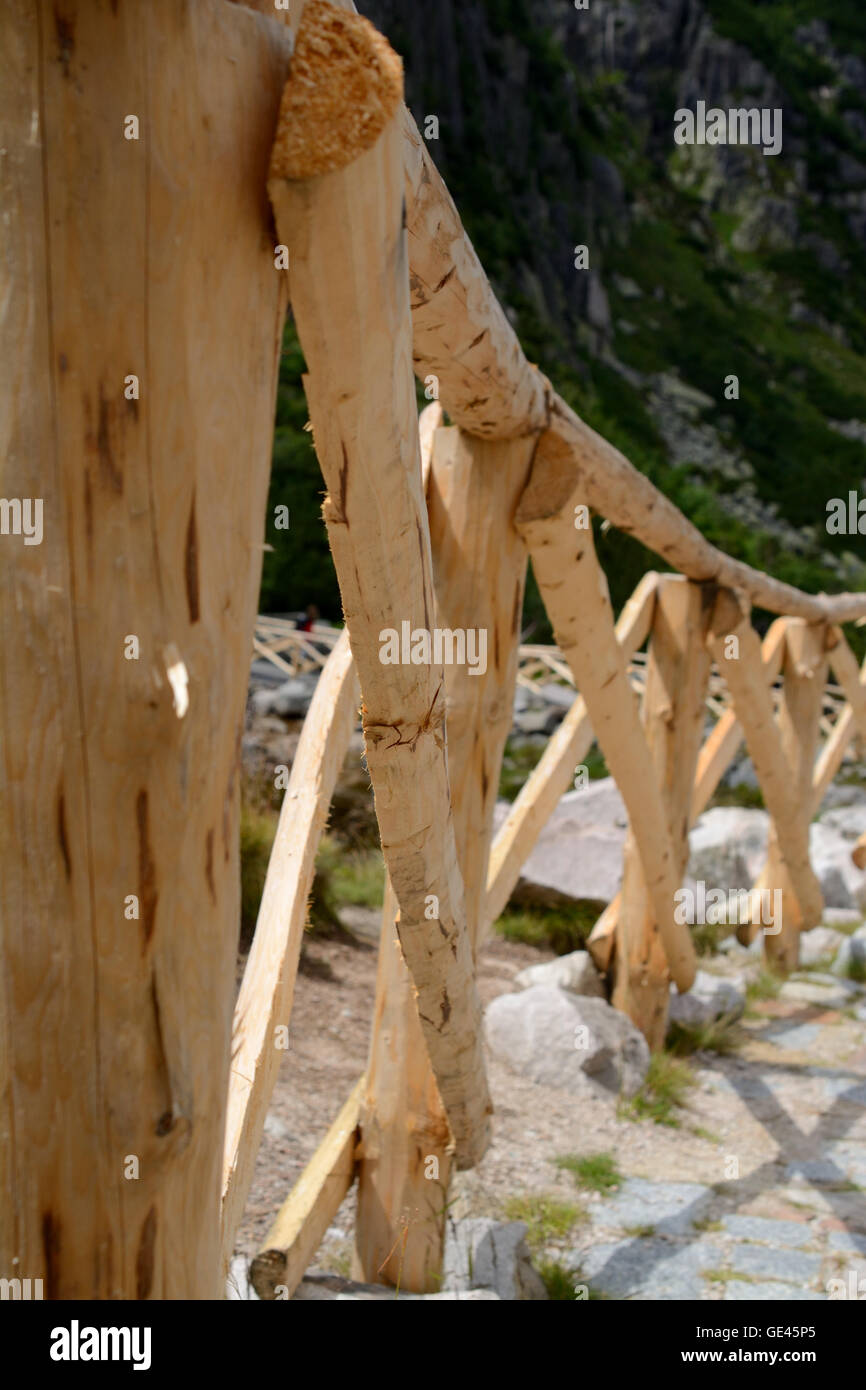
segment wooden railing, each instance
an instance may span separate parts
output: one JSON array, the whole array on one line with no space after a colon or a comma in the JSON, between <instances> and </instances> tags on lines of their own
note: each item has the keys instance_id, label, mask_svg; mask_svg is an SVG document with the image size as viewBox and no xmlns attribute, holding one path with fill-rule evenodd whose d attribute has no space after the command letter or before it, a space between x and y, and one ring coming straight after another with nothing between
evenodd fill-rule
<instances>
[{"instance_id":1,"label":"wooden railing","mask_svg":"<svg viewBox=\"0 0 866 1390\"><path fill-rule=\"evenodd\" d=\"M271 858L256 933L236 1009L224 1176L223 1247L230 1254L278 1066L273 1029L288 1020L316 848L361 694L363 731L388 877L369 1067L284 1206L251 1272L263 1297L289 1296L353 1180L358 1182L356 1273L418 1291L437 1287L450 1168L476 1164L488 1143L491 1113L474 979L476 954L574 771L596 739L629 811L622 889L599 921L588 944L618 1006L659 1046L665 1034L670 981L687 991L695 976L695 947L674 906L687 861L689 828L745 740L773 825L762 883L783 889L783 929L764 938L766 957L780 970L797 963L799 936L822 918L822 893L809 861L807 829L855 734L866 737L866 667L859 669L839 624L866 615L866 595L807 595L716 551L654 486L576 416L524 357L402 99L401 65L384 40L347 5L315 2L304 8L274 145L269 186L279 241L289 248L292 307L307 366L305 383L316 449L328 491L324 510L347 626L328 657L303 728ZM557 650L523 648L523 659L572 682L578 694L494 839L493 807L521 657L519 625L528 557L556 636ZM616 622L586 517L589 507L634 535L680 572L646 575ZM439 628L487 633L487 667L381 662L379 635L408 621L412 631ZM284 635L261 619L255 651L280 658ZM412 371L440 392L417 421ZM752 602L779 615L762 644L749 618ZM707 700L718 719L702 746ZM827 697L828 665L839 684Z\"/></svg>"}]
</instances>

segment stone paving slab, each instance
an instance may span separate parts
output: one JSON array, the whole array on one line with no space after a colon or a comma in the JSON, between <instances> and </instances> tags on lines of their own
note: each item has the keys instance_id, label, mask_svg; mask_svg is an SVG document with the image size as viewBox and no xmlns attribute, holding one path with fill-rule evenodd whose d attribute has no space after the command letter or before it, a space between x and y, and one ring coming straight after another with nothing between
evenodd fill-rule
<instances>
[{"instance_id":1,"label":"stone paving slab","mask_svg":"<svg viewBox=\"0 0 866 1390\"><path fill-rule=\"evenodd\" d=\"M804 1288L819 1276L822 1264L822 1255L786 1248L782 1249L749 1243L742 1243L734 1246L728 1255L728 1265L733 1271L762 1279L794 1284Z\"/></svg>"},{"instance_id":2,"label":"stone paving slab","mask_svg":"<svg viewBox=\"0 0 866 1390\"><path fill-rule=\"evenodd\" d=\"M815 1239L811 1228L804 1222L769 1219L745 1215L729 1214L722 1218L722 1225L725 1231L741 1240L775 1244L786 1247L800 1247L811 1243Z\"/></svg>"},{"instance_id":3,"label":"stone paving slab","mask_svg":"<svg viewBox=\"0 0 866 1390\"><path fill-rule=\"evenodd\" d=\"M768 1029L761 1035L765 1040L789 1051L807 1051L814 1047L820 1036L822 1029L819 1025L811 1023L802 1023L789 1026L777 1026Z\"/></svg>"},{"instance_id":4,"label":"stone paving slab","mask_svg":"<svg viewBox=\"0 0 866 1390\"><path fill-rule=\"evenodd\" d=\"M629 1239L597 1245L573 1258L580 1261L580 1277L598 1291L616 1298L691 1300L701 1296L703 1271L719 1267L720 1251L718 1246L706 1241L678 1244L650 1237Z\"/></svg>"},{"instance_id":5,"label":"stone paving slab","mask_svg":"<svg viewBox=\"0 0 866 1390\"><path fill-rule=\"evenodd\" d=\"M652 1227L660 1234L685 1235L692 1232L696 1220L701 1220L714 1197L712 1189L703 1184L683 1182L653 1182L639 1178L626 1178L615 1195L591 1209L590 1216L595 1226Z\"/></svg>"},{"instance_id":6,"label":"stone paving slab","mask_svg":"<svg viewBox=\"0 0 866 1390\"><path fill-rule=\"evenodd\" d=\"M846 1231L831 1231L828 1236L828 1243L832 1251L844 1253L852 1252L866 1255L866 1235L859 1234Z\"/></svg>"},{"instance_id":7,"label":"stone paving slab","mask_svg":"<svg viewBox=\"0 0 866 1390\"><path fill-rule=\"evenodd\" d=\"M733 1280L726 1283L725 1290L725 1301L825 1301L828 1295L810 1290L795 1288L788 1284L773 1282L748 1282L740 1280Z\"/></svg>"}]
</instances>

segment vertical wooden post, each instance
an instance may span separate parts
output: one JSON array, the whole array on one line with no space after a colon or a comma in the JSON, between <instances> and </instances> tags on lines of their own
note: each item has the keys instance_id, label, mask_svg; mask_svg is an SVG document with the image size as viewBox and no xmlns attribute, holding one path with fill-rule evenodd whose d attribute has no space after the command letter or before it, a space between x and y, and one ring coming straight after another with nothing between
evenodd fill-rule
<instances>
[{"instance_id":1,"label":"vertical wooden post","mask_svg":"<svg viewBox=\"0 0 866 1390\"><path fill-rule=\"evenodd\" d=\"M396 926L399 909L388 879L383 914L371 1042L361 1120L361 1140L358 1152L358 1204L355 1228L354 1276L368 1282L388 1283L413 1292L436 1292L440 1288L447 1193L453 1158L451 1133L430 1062L418 1015L417 997L401 949Z\"/></svg>"},{"instance_id":2,"label":"vertical wooden post","mask_svg":"<svg viewBox=\"0 0 866 1390\"><path fill-rule=\"evenodd\" d=\"M268 185L281 239L290 247L292 304L308 369L304 379L316 449L329 494L323 508L362 694L365 746L385 860L400 908L399 937L418 996L419 1018L454 1138L457 1164L472 1167L488 1143L490 1106L481 1040L478 1004L451 810L445 730L444 658L429 632L434 612L430 539L423 491L413 375L401 125L402 67L399 59L367 21L316 2L304 9L281 108Z\"/></svg>"},{"instance_id":3,"label":"vertical wooden post","mask_svg":"<svg viewBox=\"0 0 866 1390\"><path fill-rule=\"evenodd\" d=\"M785 864L785 872L797 903L797 915L804 930L821 920L823 905L822 890L809 861L808 830L812 792L812 769L810 760L808 782L801 798L792 794L792 767L796 765L795 787L800 787L800 754L794 751L795 727L807 729L812 716L804 703L788 721L785 747L774 714L772 693L766 682L758 637L751 623L749 611L741 597L725 589L719 591L712 615L709 640L721 672L729 686L736 715L743 728L746 741ZM806 629L803 634L803 658L817 638ZM812 669L818 658L814 650L804 669ZM806 701L804 692L796 698Z\"/></svg>"},{"instance_id":4,"label":"vertical wooden post","mask_svg":"<svg viewBox=\"0 0 866 1390\"><path fill-rule=\"evenodd\" d=\"M584 700L599 743L628 809L630 826L637 842L671 974L679 990L691 988L696 972L696 958L688 927L676 921L674 896L679 885L665 810L640 718L639 705L628 676L626 659L616 637L607 579L598 562L586 509L580 501L573 507L573 519L587 524L572 526L567 506L555 510L542 474L537 480L534 474L519 507L515 524L527 542L538 585L560 646Z\"/></svg>"},{"instance_id":5,"label":"vertical wooden post","mask_svg":"<svg viewBox=\"0 0 866 1390\"><path fill-rule=\"evenodd\" d=\"M156 0L150 5L12 3L0 16L4 146L0 267L2 496L41 500L41 542L0 536L0 934L0 1274L43 1279L46 1297L66 1299L184 1299L220 1297L219 1199L239 908L238 817L240 744L260 570L285 278L276 271L265 188L270 143L290 53L286 35L257 16L212 0L191 7Z\"/></svg>"},{"instance_id":6,"label":"vertical wooden post","mask_svg":"<svg viewBox=\"0 0 866 1390\"><path fill-rule=\"evenodd\" d=\"M476 954L483 923L487 867L502 754L511 723L527 551L512 522L531 464L533 440L483 441L454 428L439 428L434 437L428 501L436 596L436 625L444 629L484 633L485 663L445 666L449 770L456 843L465 892L467 929ZM444 1242L446 1203L451 1164L450 1138L402 959L394 942L392 901L385 904L375 1020L363 1123L356 1245L356 1271L366 1279L382 1278L418 1292L437 1288Z\"/></svg>"},{"instance_id":7,"label":"vertical wooden post","mask_svg":"<svg viewBox=\"0 0 866 1390\"><path fill-rule=\"evenodd\" d=\"M710 659L706 646L708 611L703 587L678 576L660 576L649 649L642 718L668 821L675 860L675 876L680 883L688 858L688 834L694 777L703 728ZM612 1002L637 1024L654 1050L663 1046L667 1024L670 974L634 839L630 832L626 846L616 948L615 979Z\"/></svg>"},{"instance_id":8,"label":"vertical wooden post","mask_svg":"<svg viewBox=\"0 0 866 1390\"><path fill-rule=\"evenodd\" d=\"M827 675L826 626L792 618L787 625L782 694L777 716L782 748L790 773L789 795L799 814L807 845L811 816L811 799L813 768L819 736L822 701ZM796 968L799 958L799 932L817 924L812 920L806 920L786 869L775 826L770 826L767 865L761 880L770 891L780 887L782 894L781 932L764 934L765 959L777 972L787 973Z\"/></svg>"}]
</instances>

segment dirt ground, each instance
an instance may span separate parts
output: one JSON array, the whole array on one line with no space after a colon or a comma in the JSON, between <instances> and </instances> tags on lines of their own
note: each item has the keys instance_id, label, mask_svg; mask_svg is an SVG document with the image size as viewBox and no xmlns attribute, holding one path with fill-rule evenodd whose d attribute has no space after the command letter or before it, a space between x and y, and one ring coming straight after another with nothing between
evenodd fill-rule
<instances>
[{"instance_id":1,"label":"dirt ground","mask_svg":"<svg viewBox=\"0 0 866 1390\"><path fill-rule=\"evenodd\" d=\"M493 1144L477 1170L456 1176L451 1216L501 1215L507 1199L540 1193L583 1205L588 1215L564 1238L542 1252L573 1267L585 1256L605 1266L614 1297L826 1297L820 1291L866 1244L866 1032L862 989L847 985L851 1007L828 1008L815 1000L781 996L757 1001L743 1025L733 1054L697 1053L690 1060L695 1079L677 1128L618 1116L616 1098L589 1091L579 1096L524 1079L487 1052L495 1111ZM365 1066L373 1004L379 913L347 908L359 944L309 938L296 988L290 1046L283 1061L237 1246L247 1258L261 1245L274 1215ZM551 954L493 937L482 951L478 982L483 1004L512 989L515 973ZM573 1178L553 1162L559 1155L612 1153L623 1176L623 1216L605 1195L576 1191ZM354 1212L351 1193L330 1229L315 1263L319 1268L348 1273ZM702 1259L709 1275L689 1267L686 1291L653 1292L660 1242L665 1260ZM660 1240L634 1240L655 1230L636 1230L627 1197L635 1192L660 1218ZM760 1270L769 1263L771 1283L714 1272L744 1259L743 1250ZM684 1200L702 1219L690 1227L689 1249L670 1213ZM781 1265L781 1280L799 1259L806 1273L796 1284L774 1283L773 1258ZM634 1275L631 1247L650 1259L650 1273ZM805 1253L783 1248L800 1234ZM722 958L713 959L714 970L735 969ZM784 1247L751 1244L757 1238Z\"/></svg>"}]
</instances>

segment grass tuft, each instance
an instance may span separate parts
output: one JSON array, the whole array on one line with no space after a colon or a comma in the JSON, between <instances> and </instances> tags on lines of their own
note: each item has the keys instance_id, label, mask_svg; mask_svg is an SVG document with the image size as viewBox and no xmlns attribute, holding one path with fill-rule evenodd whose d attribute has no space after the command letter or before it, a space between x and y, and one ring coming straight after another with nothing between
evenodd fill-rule
<instances>
[{"instance_id":1,"label":"grass tuft","mask_svg":"<svg viewBox=\"0 0 866 1390\"><path fill-rule=\"evenodd\" d=\"M699 1051L710 1051L725 1056L736 1050L740 1040L736 1017L726 1015L706 1023L692 1025L681 1023L672 1023L669 1028L665 1045L668 1052L677 1057L685 1057Z\"/></svg>"},{"instance_id":2,"label":"grass tuft","mask_svg":"<svg viewBox=\"0 0 866 1390\"><path fill-rule=\"evenodd\" d=\"M507 1199L502 1209L507 1220L522 1221L528 1226L527 1242L531 1251L537 1251L550 1241L565 1237L576 1223L587 1219L587 1211L580 1204L564 1202L555 1197L541 1194L527 1194Z\"/></svg>"},{"instance_id":3,"label":"grass tuft","mask_svg":"<svg viewBox=\"0 0 866 1390\"><path fill-rule=\"evenodd\" d=\"M696 1081L687 1063L663 1051L652 1055L648 1072L644 1084L632 1098L621 1100L618 1109L619 1118L638 1119L646 1118L669 1127L678 1128L681 1123L676 1111L683 1106L688 1092Z\"/></svg>"},{"instance_id":4,"label":"grass tuft","mask_svg":"<svg viewBox=\"0 0 866 1390\"><path fill-rule=\"evenodd\" d=\"M557 1157L554 1161L558 1168L570 1172L578 1185L583 1188L603 1193L616 1188L623 1181L613 1154L604 1152L584 1156L568 1155Z\"/></svg>"}]
</instances>

